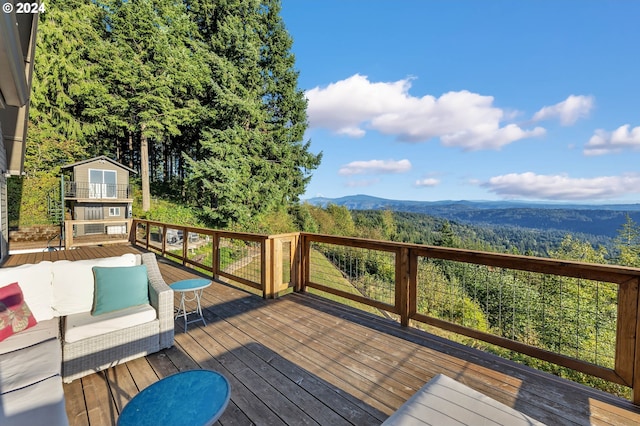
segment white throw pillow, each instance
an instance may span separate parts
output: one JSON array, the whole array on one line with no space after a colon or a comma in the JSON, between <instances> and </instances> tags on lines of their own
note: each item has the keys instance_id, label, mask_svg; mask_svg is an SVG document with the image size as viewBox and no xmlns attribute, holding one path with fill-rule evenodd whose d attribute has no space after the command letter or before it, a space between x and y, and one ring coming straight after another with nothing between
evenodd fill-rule
<instances>
[{"instance_id":1,"label":"white throw pillow","mask_svg":"<svg viewBox=\"0 0 640 426\"><path fill-rule=\"evenodd\" d=\"M136 255L129 253L118 257L73 261L58 261L53 263L53 308L57 316L62 316L91 311L93 303L94 291L94 277L92 269L93 266L115 267L120 266L136 266Z\"/></svg>"},{"instance_id":2,"label":"white throw pillow","mask_svg":"<svg viewBox=\"0 0 640 426\"><path fill-rule=\"evenodd\" d=\"M55 314L52 308L53 293L52 292L52 262L48 261L43 261L37 264L27 264L15 267L0 268L0 287L4 287L15 282L19 284L24 296L24 300L38 322L52 319Z\"/></svg>"}]
</instances>

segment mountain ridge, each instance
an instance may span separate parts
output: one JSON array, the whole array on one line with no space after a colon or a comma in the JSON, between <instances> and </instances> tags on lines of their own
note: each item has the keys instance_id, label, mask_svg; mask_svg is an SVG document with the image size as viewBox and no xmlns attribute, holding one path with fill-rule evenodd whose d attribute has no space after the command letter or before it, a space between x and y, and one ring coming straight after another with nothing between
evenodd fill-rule
<instances>
[{"instance_id":1,"label":"mountain ridge","mask_svg":"<svg viewBox=\"0 0 640 426\"><path fill-rule=\"evenodd\" d=\"M516 207L527 208L562 209L595 210L634 211L640 211L640 203L635 203L623 204L619 203L609 204L586 204L558 202L558 203L539 201L531 201L515 200L511 201L499 200L447 200L429 201L407 200L399 200L383 198L364 194L355 194L336 198L324 197L313 197L302 201L315 205L319 205L324 207L330 203L338 205L362 205L365 203L376 203L384 205L413 205L426 206L459 205L474 207L482 209L495 208L512 208Z\"/></svg>"},{"instance_id":2,"label":"mountain ridge","mask_svg":"<svg viewBox=\"0 0 640 426\"><path fill-rule=\"evenodd\" d=\"M376 197L362 194L336 198L316 197L304 200L310 204L322 207L332 204L344 206L350 210L390 210L402 212L421 213L469 224L485 224L503 226L513 226L534 229L565 231L571 233L583 233L615 237L628 215L635 223L640 223L640 204L589 204L516 201L483 201L455 200L427 201L395 200Z\"/></svg>"}]
</instances>

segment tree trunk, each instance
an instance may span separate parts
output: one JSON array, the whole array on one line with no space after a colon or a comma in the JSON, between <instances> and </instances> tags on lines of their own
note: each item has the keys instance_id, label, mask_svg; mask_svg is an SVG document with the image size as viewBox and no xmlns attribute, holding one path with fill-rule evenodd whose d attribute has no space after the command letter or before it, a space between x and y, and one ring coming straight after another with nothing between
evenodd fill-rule
<instances>
[{"instance_id":1,"label":"tree trunk","mask_svg":"<svg viewBox=\"0 0 640 426\"><path fill-rule=\"evenodd\" d=\"M150 210L150 193L149 170L149 150L147 136L144 134L145 126L144 123L141 127L141 133L140 156L141 163L140 167L141 171L142 191L142 209L145 213Z\"/></svg>"},{"instance_id":2,"label":"tree trunk","mask_svg":"<svg viewBox=\"0 0 640 426\"><path fill-rule=\"evenodd\" d=\"M128 143L129 163L129 168L133 169L134 165L134 153L133 140L133 136L131 131L129 131L128 134Z\"/></svg>"}]
</instances>

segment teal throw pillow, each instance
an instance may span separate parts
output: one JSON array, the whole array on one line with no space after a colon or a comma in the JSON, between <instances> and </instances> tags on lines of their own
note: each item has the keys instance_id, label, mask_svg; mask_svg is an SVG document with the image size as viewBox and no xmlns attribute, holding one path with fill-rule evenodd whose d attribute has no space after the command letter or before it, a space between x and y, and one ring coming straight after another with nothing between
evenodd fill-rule
<instances>
[{"instance_id":1,"label":"teal throw pillow","mask_svg":"<svg viewBox=\"0 0 640 426\"><path fill-rule=\"evenodd\" d=\"M138 266L116 267L93 267L94 279L94 299L93 308L91 312L93 316L144 304L149 304L148 289L148 278L146 265L140 265Z\"/></svg>"}]
</instances>

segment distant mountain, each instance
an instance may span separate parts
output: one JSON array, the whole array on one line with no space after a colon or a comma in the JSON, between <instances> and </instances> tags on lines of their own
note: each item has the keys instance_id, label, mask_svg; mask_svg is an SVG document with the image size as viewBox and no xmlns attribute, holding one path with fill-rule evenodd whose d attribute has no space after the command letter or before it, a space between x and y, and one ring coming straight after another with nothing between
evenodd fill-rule
<instances>
[{"instance_id":1,"label":"distant mountain","mask_svg":"<svg viewBox=\"0 0 640 426\"><path fill-rule=\"evenodd\" d=\"M455 201L451 200L433 201L392 200L365 195L356 195L337 198L316 197L306 200L309 204L325 207L329 204L344 206L351 210L390 210L404 212L422 213L470 224L485 224L509 226L548 230L552 229L574 233L583 233L615 237L628 214L634 222L640 223L640 204L615 204L601 205L540 203L519 201Z\"/></svg>"}]
</instances>

